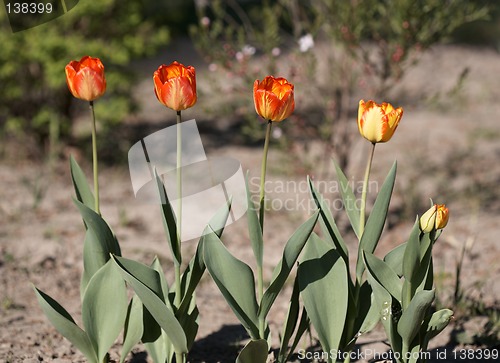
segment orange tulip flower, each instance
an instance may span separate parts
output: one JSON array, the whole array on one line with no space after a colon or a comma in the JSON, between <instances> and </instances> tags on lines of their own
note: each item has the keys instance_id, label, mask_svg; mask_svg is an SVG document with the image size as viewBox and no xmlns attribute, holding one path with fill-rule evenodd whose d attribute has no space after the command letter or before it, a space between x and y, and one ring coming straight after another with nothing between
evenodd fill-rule
<instances>
[{"instance_id":1,"label":"orange tulip flower","mask_svg":"<svg viewBox=\"0 0 500 363\"><path fill-rule=\"evenodd\" d=\"M427 211L421 216L420 221L420 228L423 232L428 233L433 230L442 229L447 225L449 217L449 211L447 207L443 204L439 205L440 204L435 204Z\"/></svg>"},{"instance_id":2,"label":"orange tulip flower","mask_svg":"<svg viewBox=\"0 0 500 363\"><path fill-rule=\"evenodd\" d=\"M387 142L391 139L398 125L403 114L403 109L400 107L396 109L389 103L378 104L371 100L366 102L362 99L359 103L358 116L358 125L359 131L363 137L373 143Z\"/></svg>"},{"instance_id":3,"label":"orange tulip flower","mask_svg":"<svg viewBox=\"0 0 500 363\"><path fill-rule=\"evenodd\" d=\"M104 72L104 66L99 58L93 58L89 56L85 56L79 61L71 61L65 68L67 85L73 96L80 99L88 101L92 101L102 96L106 90L106 82Z\"/></svg>"},{"instance_id":4,"label":"orange tulip flower","mask_svg":"<svg viewBox=\"0 0 500 363\"><path fill-rule=\"evenodd\" d=\"M279 122L283 120L291 115L295 107L294 96L294 85L290 83L284 78L276 78L272 76L266 76L261 83L258 79L254 83L254 88L253 90L255 109L258 114L265 119L270 121Z\"/></svg>"},{"instance_id":5,"label":"orange tulip flower","mask_svg":"<svg viewBox=\"0 0 500 363\"><path fill-rule=\"evenodd\" d=\"M162 65L155 71L153 76L155 91L155 93L160 103L176 111L181 111L191 107L197 102L196 85L195 68L191 66L187 67L175 61L169 65Z\"/></svg>"}]
</instances>

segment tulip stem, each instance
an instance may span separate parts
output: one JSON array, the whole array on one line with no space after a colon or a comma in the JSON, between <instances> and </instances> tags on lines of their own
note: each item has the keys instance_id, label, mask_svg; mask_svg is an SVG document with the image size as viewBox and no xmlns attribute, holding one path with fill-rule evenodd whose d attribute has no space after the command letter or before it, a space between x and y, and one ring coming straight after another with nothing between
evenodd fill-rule
<instances>
[{"instance_id":1,"label":"tulip stem","mask_svg":"<svg viewBox=\"0 0 500 363\"><path fill-rule=\"evenodd\" d=\"M91 127L92 143L93 165L93 174L94 188L95 212L101 215L100 211L99 200L98 170L97 146L96 120L95 117L94 106L93 101L89 101L89 105L91 116Z\"/></svg>"},{"instance_id":2,"label":"tulip stem","mask_svg":"<svg viewBox=\"0 0 500 363\"><path fill-rule=\"evenodd\" d=\"M375 149L376 143L372 143L372 146L366 168L364 178L361 200L360 216L359 223L359 238L360 240L364 232L365 225L366 211L366 205L367 193L369 178Z\"/></svg>"},{"instance_id":3,"label":"tulip stem","mask_svg":"<svg viewBox=\"0 0 500 363\"><path fill-rule=\"evenodd\" d=\"M179 308L181 301L181 274L180 270L182 261L181 249L182 227L182 171L181 167L182 165L182 141L181 118L181 111L177 111L177 156L176 165L177 187L177 206L178 210L177 215L177 245L179 257L178 262L174 257L175 275L175 294L174 305Z\"/></svg>"}]
</instances>

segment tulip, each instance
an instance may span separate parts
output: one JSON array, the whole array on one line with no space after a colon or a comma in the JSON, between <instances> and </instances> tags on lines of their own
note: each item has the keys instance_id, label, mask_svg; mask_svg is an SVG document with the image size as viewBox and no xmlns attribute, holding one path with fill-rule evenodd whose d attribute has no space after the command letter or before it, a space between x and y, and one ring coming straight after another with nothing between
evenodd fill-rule
<instances>
[{"instance_id":1,"label":"tulip","mask_svg":"<svg viewBox=\"0 0 500 363\"><path fill-rule=\"evenodd\" d=\"M262 82L258 80L255 81L253 90L255 109L260 116L269 121L280 122L291 115L295 107L294 96L294 85L290 83L284 78L276 78L272 76L266 76Z\"/></svg>"},{"instance_id":2,"label":"tulip","mask_svg":"<svg viewBox=\"0 0 500 363\"><path fill-rule=\"evenodd\" d=\"M184 110L193 106L197 100L196 85L195 68L191 66L185 66L175 61L169 65L161 65L154 73L153 77L156 96L160 102L167 107L172 109L178 112Z\"/></svg>"},{"instance_id":3,"label":"tulip","mask_svg":"<svg viewBox=\"0 0 500 363\"><path fill-rule=\"evenodd\" d=\"M106 82L104 74L104 66L99 58L93 58L89 56L85 56L79 61L72 61L65 67L67 86L74 97L87 101L93 101L101 97L106 92Z\"/></svg>"},{"instance_id":4,"label":"tulip","mask_svg":"<svg viewBox=\"0 0 500 363\"><path fill-rule=\"evenodd\" d=\"M449 211L444 204L440 205L439 204L435 204L421 216L420 221L420 228L424 233L428 233L433 230L442 229L447 225L449 217Z\"/></svg>"},{"instance_id":5,"label":"tulip","mask_svg":"<svg viewBox=\"0 0 500 363\"><path fill-rule=\"evenodd\" d=\"M394 133L398 125L403 114L403 109L400 107L396 109L389 103L378 104L371 100L366 102L362 99L359 103L358 116L358 125L359 131L363 137L373 143L386 142L390 140Z\"/></svg>"}]
</instances>

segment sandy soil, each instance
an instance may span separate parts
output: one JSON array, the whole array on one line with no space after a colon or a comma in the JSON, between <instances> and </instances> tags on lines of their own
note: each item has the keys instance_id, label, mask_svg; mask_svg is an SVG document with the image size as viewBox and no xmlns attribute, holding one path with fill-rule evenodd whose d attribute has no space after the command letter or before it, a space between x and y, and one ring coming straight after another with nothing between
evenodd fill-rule
<instances>
[{"instance_id":1,"label":"sandy soil","mask_svg":"<svg viewBox=\"0 0 500 363\"><path fill-rule=\"evenodd\" d=\"M472 252L464 259L463 284L471 294L481 295L487 305L500 300L500 245L497 240L500 230L500 202L498 190L500 179L500 129L497 122L500 111L500 55L490 50L442 45L426 53L417 67L411 70L393 93L406 109L403 121L391 142L377 147L372 180L381 181L395 158L399 163L397 185L391 209L390 223L383 236L377 253L382 254L402 241L408 235L413 217L404 215L411 194L418 201L411 213L421 212L430 196L447 203L451 211L450 222L435 249L435 267L443 300L451 293L455 263L461 244L474 241ZM68 160L66 156L50 174L45 164L24 160L2 160L0 171L0 362L83 362L83 356L54 330L37 305L32 284L46 292L58 301L80 322L79 283L81 271L83 227L79 214L71 200L73 193L68 168ZM100 176L103 214L118 236L124 256L147 262L157 255L166 263L171 260L164 236L158 207L139 204L134 198L127 168L122 165L104 165ZM191 356L191 362L230 362L237 347L245 342L245 333L211 280L207 275L202 281L198 294L201 322L198 337ZM283 244L298 223L305 220L308 211L277 210L267 216L266 247L265 273L268 278L280 256ZM210 157L227 156L237 159L252 176L258 176L262 146L247 146L236 143L222 143L215 132L202 136ZM269 181L292 180L302 184L307 172L297 172L301 157L273 147L270 154ZM137 92L138 100L147 100L148 107L127 123L138 126L146 119L150 127L162 128L166 112L154 99L149 77L145 77ZM226 228L224 241L232 252L253 267L252 255L244 218ZM158 64L175 58L196 66L200 88L208 71L188 47L174 45L164 55L143 64L145 74L151 74ZM368 146L364 140L356 139L348 174L360 181ZM274 306L270 317L271 329L279 330L287 305L288 288ZM386 351L381 330L360 338L360 350L371 348ZM65 154L74 153L90 177L90 156L69 148ZM449 95L465 66L470 69L464 87ZM443 351L450 341L451 327L432 344ZM129 362L145 362L147 357L142 346L138 346ZM196 117L202 130L209 128L209 120L187 110L185 118ZM295 197L295 192L269 194L274 199ZM184 243L185 255L192 254L196 242ZM448 349L447 359L435 359L440 362L456 362ZM117 360L118 344L111 357ZM304 192L298 198L308 198Z\"/></svg>"}]
</instances>

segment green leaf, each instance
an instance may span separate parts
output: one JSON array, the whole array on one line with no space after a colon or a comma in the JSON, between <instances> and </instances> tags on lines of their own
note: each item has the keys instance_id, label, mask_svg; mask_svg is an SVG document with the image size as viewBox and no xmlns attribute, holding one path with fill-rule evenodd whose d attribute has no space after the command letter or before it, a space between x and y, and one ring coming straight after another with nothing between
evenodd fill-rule
<instances>
[{"instance_id":1,"label":"green leaf","mask_svg":"<svg viewBox=\"0 0 500 363\"><path fill-rule=\"evenodd\" d=\"M91 278L85 292L82 304L82 319L85 329L97 352L99 362L102 362L109 349L113 344L123 328L127 312L127 301L126 286L120 274L113 263L109 261Z\"/></svg>"},{"instance_id":2,"label":"green leaf","mask_svg":"<svg viewBox=\"0 0 500 363\"><path fill-rule=\"evenodd\" d=\"M329 208L328 203L322 196L314 187L310 178L308 177L309 186L312 197L315 202L316 206L320 209L320 213L321 217L320 221L324 230L326 231L325 235L329 237L333 243L338 252L344 260L347 267L349 262L348 253L348 249L336 224L332 214Z\"/></svg>"},{"instance_id":3,"label":"green leaf","mask_svg":"<svg viewBox=\"0 0 500 363\"><path fill-rule=\"evenodd\" d=\"M376 199L375 203L366 223L364 231L360 241L358 252L358 257L356 267L356 276L358 281L361 281L364 270L364 266L362 252L365 251L371 253L373 253L379 241L382 231L384 227L396 177L397 164L395 161L385 180Z\"/></svg>"},{"instance_id":4,"label":"green leaf","mask_svg":"<svg viewBox=\"0 0 500 363\"><path fill-rule=\"evenodd\" d=\"M427 349L428 342L435 337L442 331L446 328L450 321L453 317L453 311L449 309L441 309L441 310L434 312L431 316L427 318L425 324L422 325L425 329L425 339L422 345L422 349Z\"/></svg>"},{"instance_id":5,"label":"green leaf","mask_svg":"<svg viewBox=\"0 0 500 363\"><path fill-rule=\"evenodd\" d=\"M415 278L419 271L421 258L420 253L420 229L419 222L418 217L415 223L409 237L404 254L403 259L402 271L404 276L406 280L410 281L411 283L415 283Z\"/></svg>"},{"instance_id":6,"label":"green leaf","mask_svg":"<svg viewBox=\"0 0 500 363\"><path fill-rule=\"evenodd\" d=\"M248 205L247 212L248 229L252 248L256 261L258 267L262 267L263 261L263 240L262 231L258 216L256 210L255 204L253 203L251 194L249 189L248 182L248 172L247 174L246 183L247 205Z\"/></svg>"},{"instance_id":7,"label":"green leaf","mask_svg":"<svg viewBox=\"0 0 500 363\"><path fill-rule=\"evenodd\" d=\"M128 307L127 312L124 328L124 336L122 348L121 353L120 363L125 362L127 356L136 344L140 341L144 331L143 326L143 305L137 295L134 295L131 300Z\"/></svg>"},{"instance_id":8,"label":"green leaf","mask_svg":"<svg viewBox=\"0 0 500 363\"><path fill-rule=\"evenodd\" d=\"M86 206L94 211L95 205L95 201L94 196L89 186L86 178L81 168L71 154L70 159L70 169L72 180L74 187L77 199Z\"/></svg>"},{"instance_id":9,"label":"green leaf","mask_svg":"<svg viewBox=\"0 0 500 363\"><path fill-rule=\"evenodd\" d=\"M255 283L252 271L248 265L232 256L215 233L205 234L203 245L203 254L205 263L208 270L225 299L237 317L253 339L259 339L257 311L258 307L255 294Z\"/></svg>"},{"instance_id":10,"label":"green leaf","mask_svg":"<svg viewBox=\"0 0 500 363\"><path fill-rule=\"evenodd\" d=\"M347 313L348 301L348 275L346 266L339 253L328 244L313 233L310 241L306 246L303 257L298 269L299 285L303 302L310 320L318 334L322 347L326 351L338 349L341 340Z\"/></svg>"},{"instance_id":11,"label":"green leaf","mask_svg":"<svg viewBox=\"0 0 500 363\"><path fill-rule=\"evenodd\" d=\"M405 251L407 243L406 242L399 245L387 253L385 257L384 256L384 261L396 272L399 277L403 276L403 258Z\"/></svg>"},{"instance_id":12,"label":"green leaf","mask_svg":"<svg viewBox=\"0 0 500 363\"><path fill-rule=\"evenodd\" d=\"M258 313L259 318L265 318L286 281L302 250L316 224L320 212L318 211L298 228L286 244L284 249L282 259L280 260L273 273L273 278L269 288L265 291Z\"/></svg>"},{"instance_id":13,"label":"green leaf","mask_svg":"<svg viewBox=\"0 0 500 363\"><path fill-rule=\"evenodd\" d=\"M340 192L342 197L344 208L347 214L352 228L359 240L361 238L359 228L360 211L357 207L356 198L350 185L345 175L339 165L332 158L336 171L337 179L340 185Z\"/></svg>"},{"instance_id":14,"label":"green leaf","mask_svg":"<svg viewBox=\"0 0 500 363\"><path fill-rule=\"evenodd\" d=\"M380 313L377 309L377 304L375 304L374 299L372 288L368 281L365 281L361 287L358 300L359 308L359 316L355 318L357 321L356 326L359 326L358 331L358 335L366 334L372 330L377 324L380 319Z\"/></svg>"},{"instance_id":15,"label":"green leaf","mask_svg":"<svg viewBox=\"0 0 500 363\"><path fill-rule=\"evenodd\" d=\"M278 362L285 362L287 356L288 344L295 330L298 320L300 307L299 302L299 292L298 278L295 278L294 284L287 313L286 319L285 323L283 327L283 332L280 341L280 346Z\"/></svg>"},{"instance_id":16,"label":"green leaf","mask_svg":"<svg viewBox=\"0 0 500 363\"><path fill-rule=\"evenodd\" d=\"M161 281L157 271L147 266L134 261L119 257L113 255L113 259L117 265L122 276L130 285L159 325L166 333L172 343L176 352L181 353L188 353L187 341L182 327L176 318L170 307L166 305L162 291Z\"/></svg>"},{"instance_id":17,"label":"green leaf","mask_svg":"<svg viewBox=\"0 0 500 363\"><path fill-rule=\"evenodd\" d=\"M434 290L424 290L416 293L407 308L403 312L397 326L397 330L406 345L409 346L411 342L420 329L426 313L433 301L435 296Z\"/></svg>"},{"instance_id":18,"label":"green leaf","mask_svg":"<svg viewBox=\"0 0 500 363\"><path fill-rule=\"evenodd\" d=\"M164 362L169 363L167 362L172 362L174 353L174 349L165 331L161 329L161 333L156 340L152 342L144 343L144 345L153 362L158 362L162 363Z\"/></svg>"},{"instance_id":19,"label":"green leaf","mask_svg":"<svg viewBox=\"0 0 500 363\"><path fill-rule=\"evenodd\" d=\"M236 360L236 363L266 363L268 355L269 349L266 339L259 339L257 340L250 340L242 350L239 354Z\"/></svg>"},{"instance_id":20,"label":"green leaf","mask_svg":"<svg viewBox=\"0 0 500 363\"><path fill-rule=\"evenodd\" d=\"M120 247L115 236L106 222L101 216L88 207L77 200L73 200L78 209L87 227L85 236L83 253L84 273L82 279L81 294L83 296L89 280L98 270L106 264L109 259L110 254L121 255Z\"/></svg>"},{"instance_id":21,"label":"green leaf","mask_svg":"<svg viewBox=\"0 0 500 363\"><path fill-rule=\"evenodd\" d=\"M175 263L179 265L182 263L181 259L181 255L179 239L178 235L176 218L168 198L163 182L157 173L156 168L153 171L155 180L157 184L157 188L159 200L161 204L162 220L165 232L167 236L168 243Z\"/></svg>"},{"instance_id":22,"label":"green leaf","mask_svg":"<svg viewBox=\"0 0 500 363\"><path fill-rule=\"evenodd\" d=\"M364 261L367 268L375 279L396 299L401 302L402 283L396 273L391 269L389 265L372 254L365 251L364 254Z\"/></svg>"},{"instance_id":23,"label":"green leaf","mask_svg":"<svg viewBox=\"0 0 500 363\"><path fill-rule=\"evenodd\" d=\"M85 331L78 327L70 315L59 303L43 292L35 287L33 287L40 306L47 317L57 331L67 339L79 350L83 353L90 363L99 363L97 356L91 341Z\"/></svg>"},{"instance_id":24,"label":"green leaf","mask_svg":"<svg viewBox=\"0 0 500 363\"><path fill-rule=\"evenodd\" d=\"M368 268L367 273L367 279L372 288L375 308L379 316L393 351L397 352L401 352L402 343L401 338L396 330L392 313L395 307L399 308L395 299L393 299L391 295L375 278Z\"/></svg>"}]
</instances>

